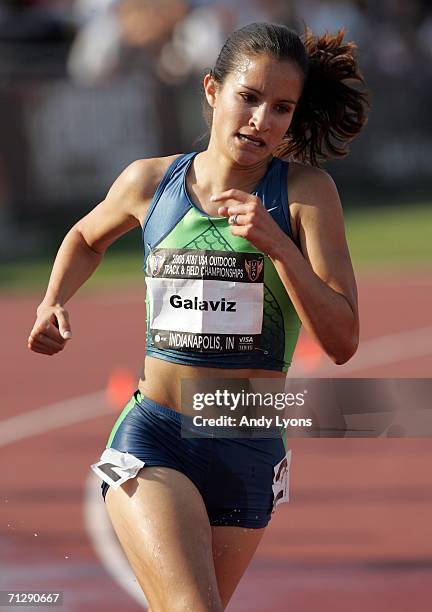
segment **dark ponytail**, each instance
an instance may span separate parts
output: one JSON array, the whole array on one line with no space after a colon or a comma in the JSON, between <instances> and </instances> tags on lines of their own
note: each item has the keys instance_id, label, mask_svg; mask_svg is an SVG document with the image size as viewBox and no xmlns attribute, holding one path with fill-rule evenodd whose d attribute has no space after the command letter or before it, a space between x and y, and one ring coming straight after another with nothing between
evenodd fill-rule
<instances>
[{"instance_id":1,"label":"dark ponytail","mask_svg":"<svg viewBox=\"0 0 432 612\"><path fill-rule=\"evenodd\" d=\"M356 58L356 45L352 42L344 42L344 30L334 35L327 33L321 36L315 36L307 29L303 41L309 60L308 70L303 92L287 136L275 152L277 156L295 159L318 167L321 162L333 158L345 157L349 151L348 145L360 132L367 122L368 96L363 77L359 70Z\"/></svg>"},{"instance_id":2,"label":"dark ponytail","mask_svg":"<svg viewBox=\"0 0 432 612\"><path fill-rule=\"evenodd\" d=\"M327 33L318 37L308 30L302 40L297 33L282 25L263 23L252 23L234 32L226 41L211 73L217 84L222 85L227 75L239 65L242 57L264 53L280 61L291 61L297 65L304 80L304 89L288 132L274 154L279 157L288 158L317 166L327 159L345 156L348 152L348 144L361 130L367 121L368 97L363 78L359 71L355 55L356 45L352 42L344 42L344 30L334 35Z\"/></svg>"}]
</instances>

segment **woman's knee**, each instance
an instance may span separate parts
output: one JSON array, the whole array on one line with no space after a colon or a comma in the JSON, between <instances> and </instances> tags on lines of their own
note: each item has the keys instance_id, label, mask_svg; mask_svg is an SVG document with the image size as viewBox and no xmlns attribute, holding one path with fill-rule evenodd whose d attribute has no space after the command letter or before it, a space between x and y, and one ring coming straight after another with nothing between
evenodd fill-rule
<instances>
[{"instance_id":1,"label":"woman's knee","mask_svg":"<svg viewBox=\"0 0 432 612\"><path fill-rule=\"evenodd\" d=\"M265 532L265 528L257 529L252 529L237 527L221 527L220 526L212 528L213 536L213 553L215 569L220 597L225 608L227 606L251 560Z\"/></svg>"},{"instance_id":2,"label":"woman's knee","mask_svg":"<svg viewBox=\"0 0 432 612\"><path fill-rule=\"evenodd\" d=\"M137 578L155 612L166 610L173 612L189 609L198 612L219 612L223 610L220 600L212 555L211 530L203 501L196 487L182 474L166 468L144 468L141 478L125 487L108 493L106 499L108 511L119 539Z\"/></svg>"}]
</instances>

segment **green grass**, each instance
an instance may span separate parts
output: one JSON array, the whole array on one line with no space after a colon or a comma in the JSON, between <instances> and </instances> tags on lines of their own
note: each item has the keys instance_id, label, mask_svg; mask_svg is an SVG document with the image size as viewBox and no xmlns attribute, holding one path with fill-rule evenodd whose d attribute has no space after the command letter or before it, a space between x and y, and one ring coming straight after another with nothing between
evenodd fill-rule
<instances>
[{"instance_id":1,"label":"green grass","mask_svg":"<svg viewBox=\"0 0 432 612\"><path fill-rule=\"evenodd\" d=\"M361 210L346 214L347 236L355 268L364 272L401 269L432 267L432 206L420 206L416 205L397 208L384 208ZM102 264L85 286L84 290L99 290L103 288L124 287L142 283L143 255L138 237L135 250L114 249L107 252ZM21 261L3 265L0 274L0 290L26 291L32 289L43 292L48 280L53 259L47 257L43 259Z\"/></svg>"},{"instance_id":2,"label":"green grass","mask_svg":"<svg viewBox=\"0 0 432 612\"><path fill-rule=\"evenodd\" d=\"M372 209L350 213L346 217L347 237L354 266L365 271L382 270L394 270L398 268L423 268L432 266L432 206L420 206L416 205L398 208Z\"/></svg>"},{"instance_id":3,"label":"green grass","mask_svg":"<svg viewBox=\"0 0 432 612\"><path fill-rule=\"evenodd\" d=\"M141 244L137 243L137 248L135 252L121 251L107 252L102 263L80 291L99 291L104 288L109 289L116 287L129 287L136 283L143 283L143 254L140 249ZM36 261L21 261L5 265L0 274L0 290L26 291L30 289L43 290L47 286L53 259L44 258Z\"/></svg>"}]
</instances>

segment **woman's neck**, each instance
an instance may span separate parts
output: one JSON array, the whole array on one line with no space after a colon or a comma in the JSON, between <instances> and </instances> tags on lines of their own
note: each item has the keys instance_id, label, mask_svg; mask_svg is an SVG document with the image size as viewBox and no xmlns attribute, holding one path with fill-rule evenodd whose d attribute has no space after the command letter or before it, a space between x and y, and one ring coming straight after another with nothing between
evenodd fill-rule
<instances>
[{"instance_id":1,"label":"woman's neck","mask_svg":"<svg viewBox=\"0 0 432 612\"><path fill-rule=\"evenodd\" d=\"M197 155L194 161L194 173L196 184L200 191L209 196L214 195L230 189L238 189L250 193L252 193L259 182L266 172L271 160L267 158L252 166L240 166L234 163L210 144L207 150Z\"/></svg>"}]
</instances>

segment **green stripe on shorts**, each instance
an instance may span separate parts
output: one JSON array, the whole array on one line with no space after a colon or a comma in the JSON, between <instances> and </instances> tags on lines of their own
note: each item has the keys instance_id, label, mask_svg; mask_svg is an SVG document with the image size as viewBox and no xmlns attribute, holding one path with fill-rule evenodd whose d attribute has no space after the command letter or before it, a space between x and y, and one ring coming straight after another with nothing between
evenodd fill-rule
<instances>
[{"instance_id":1,"label":"green stripe on shorts","mask_svg":"<svg viewBox=\"0 0 432 612\"><path fill-rule=\"evenodd\" d=\"M285 450L285 451L287 450L286 433L286 428L282 427L284 428L281 428L281 435Z\"/></svg>"},{"instance_id":2,"label":"green stripe on shorts","mask_svg":"<svg viewBox=\"0 0 432 612\"><path fill-rule=\"evenodd\" d=\"M118 418L112 430L107 443L106 448L110 448L116 433L121 424L125 418L131 410L136 404L135 395L134 394L124 408ZM140 392L137 396L139 401L141 396Z\"/></svg>"}]
</instances>

